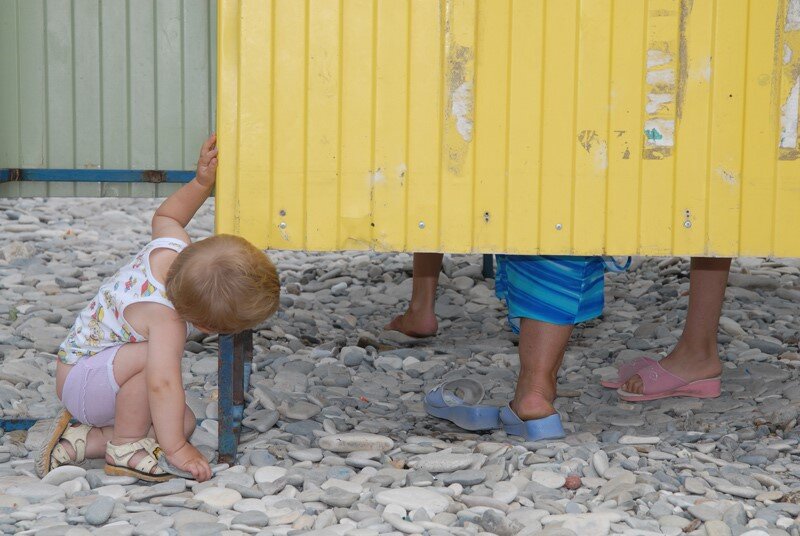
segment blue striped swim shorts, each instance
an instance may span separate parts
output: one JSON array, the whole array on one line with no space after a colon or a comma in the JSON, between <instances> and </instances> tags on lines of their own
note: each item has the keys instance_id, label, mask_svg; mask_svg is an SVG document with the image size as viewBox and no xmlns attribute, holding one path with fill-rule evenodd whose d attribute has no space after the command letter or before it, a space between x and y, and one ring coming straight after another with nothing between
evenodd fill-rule
<instances>
[{"instance_id":1,"label":"blue striped swim shorts","mask_svg":"<svg viewBox=\"0 0 800 536\"><path fill-rule=\"evenodd\" d=\"M599 256L547 256L525 255L497 255L496 295L508 305L508 316L512 329L518 333L520 318L527 318L558 325L576 324L601 316L604 305L604 274L609 261Z\"/></svg>"}]
</instances>

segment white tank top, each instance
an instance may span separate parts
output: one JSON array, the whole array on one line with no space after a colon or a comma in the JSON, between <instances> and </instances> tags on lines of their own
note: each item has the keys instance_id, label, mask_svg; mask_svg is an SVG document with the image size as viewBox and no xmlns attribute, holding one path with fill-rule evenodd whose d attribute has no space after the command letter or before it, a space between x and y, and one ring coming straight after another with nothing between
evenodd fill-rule
<instances>
[{"instance_id":1,"label":"white tank top","mask_svg":"<svg viewBox=\"0 0 800 536\"><path fill-rule=\"evenodd\" d=\"M124 344L145 341L145 337L135 331L126 320L123 314L127 306L136 303L149 302L161 304L174 309L173 305L167 297L165 287L156 280L152 273L149 261L150 254L154 249L164 248L179 252L187 246L183 241L172 238L160 238L150 242L132 260L102 284L96 296L78 316L65 341L61 344L58 354L59 359L66 364L75 364L80 358L92 356L107 348Z\"/></svg>"}]
</instances>

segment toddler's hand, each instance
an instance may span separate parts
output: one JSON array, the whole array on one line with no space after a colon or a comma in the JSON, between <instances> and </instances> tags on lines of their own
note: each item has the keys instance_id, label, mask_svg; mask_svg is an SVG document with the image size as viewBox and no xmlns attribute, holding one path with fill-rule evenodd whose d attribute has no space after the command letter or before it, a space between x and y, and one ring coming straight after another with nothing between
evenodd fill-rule
<instances>
[{"instance_id":1,"label":"toddler's hand","mask_svg":"<svg viewBox=\"0 0 800 536\"><path fill-rule=\"evenodd\" d=\"M183 446L173 453L166 456L169 462L179 469L190 472L198 482L202 482L211 478L212 472L209 464L205 457L194 446L187 442Z\"/></svg>"},{"instance_id":2,"label":"toddler's hand","mask_svg":"<svg viewBox=\"0 0 800 536\"><path fill-rule=\"evenodd\" d=\"M216 134L212 134L203 144L197 166L196 177L199 183L206 187L210 187L214 185L216 178L216 172L218 161L217 157L218 151L216 144Z\"/></svg>"}]
</instances>

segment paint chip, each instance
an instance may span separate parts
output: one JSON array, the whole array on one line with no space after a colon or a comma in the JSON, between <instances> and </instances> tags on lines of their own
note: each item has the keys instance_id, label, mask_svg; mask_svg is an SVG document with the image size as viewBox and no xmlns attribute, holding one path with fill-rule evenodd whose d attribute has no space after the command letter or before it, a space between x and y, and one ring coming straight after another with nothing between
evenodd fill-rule
<instances>
[{"instance_id":1,"label":"paint chip","mask_svg":"<svg viewBox=\"0 0 800 536\"><path fill-rule=\"evenodd\" d=\"M660 70L649 70L647 73L646 80L649 85L664 85L671 86L675 84L675 73L674 69L664 69Z\"/></svg>"},{"instance_id":2,"label":"paint chip","mask_svg":"<svg viewBox=\"0 0 800 536\"><path fill-rule=\"evenodd\" d=\"M723 168L718 168L717 171L718 175L723 179L723 181L730 185L736 185L736 175L732 172Z\"/></svg>"},{"instance_id":3,"label":"paint chip","mask_svg":"<svg viewBox=\"0 0 800 536\"><path fill-rule=\"evenodd\" d=\"M701 69L700 74L706 81L710 81L712 73L712 58L707 56L705 66Z\"/></svg>"},{"instance_id":4,"label":"paint chip","mask_svg":"<svg viewBox=\"0 0 800 536\"><path fill-rule=\"evenodd\" d=\"M785 103L781 108L781 126L780 147L793 149L797 148L799 110L800 88L800 78L798 78L792 88Z\"/></svg>"},{"instance_id":5,"label":"paint chip","mask_svg":"<svg viewBox=\"0 0 800 536\"><path fill-rule=\"evenodd\" d=\"M669 112L667 104L673 101L673 97L671 94L651 93L648 96L648 102L646 106L646 112L649 114L656 114L662 111Z\"/></svg>"},{"instance_id":6,"label":"paint chip","mask_svg":"<svg viewBox=\"0 0 800 536\"><path fill-rule=\"evenodd\" d=\"M800 0L789 0L786 19L785 30L786 32L800 30Z\"/></svg>"},{"instance_id":7,"label":"paint chip","mask_svg":"<svg viewBox=\"0 0 800 536\"><path fill-rule=\"evenodd\" d=\"M372 185L380 183L384 181L386 177L381 168L379 168L371 174L371 181Z\"/></svg>"},{"instance_id":8,"label":"paint chip","mask_svg":"<svg viewBox=\"0 0 800 536\"><path fill-rule=\"evenodd\" d=\"M597 146L595 153L595 162L598 169L602 170L606 170L608 167L608 158L607 143L604 141L600 141Z\"/></svg>"},{"instance_id":9,"label":"paint chip","mask_svg":"<svg viewBox=\"0 0 800 536\"><path fill-rule=\"evenodd\" d=\"M647 68L652 70L652 68L669 64L672 60L672 55L666 52L659 50L652 49L648 50L647 57Z\"/></svg>"},{"instance_id":10,"label":"paint chip","mask_svg":"<svg viewBox=\"0 0 800 536\"><path fill-rule=\"evenodd\" d=\"M674 147L674 135L675 121L670 119L650 119L645 122L645 129L646 145L653 147Z\"/></svg>"},{"instance_id":11,"label":"paint chip","mask_svg":"<svg viewBox=\"0 0 800 536\"><path fill-rule=\"evenodd\" d=\"M473 133L473 122L472 118L473 110L473 91L471 82L464 82L453 92L452 97L451 113L456 118L456 129L464 141L471 142Z\"/></svg>"}]
</instances>

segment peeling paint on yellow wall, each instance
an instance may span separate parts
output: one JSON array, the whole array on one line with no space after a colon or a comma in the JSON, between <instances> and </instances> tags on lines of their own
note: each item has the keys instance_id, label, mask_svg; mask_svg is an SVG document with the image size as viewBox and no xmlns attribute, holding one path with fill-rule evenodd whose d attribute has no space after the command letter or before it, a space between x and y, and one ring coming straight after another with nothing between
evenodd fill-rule
<instances>
[{"instance_id":1,"label":"peeling paint on yellow wall","mask_svg":"<svg viewBox=\"0 0 800 536\"><path fill-rule=\"evenodd\" d=\"M651 160L663 159L670 156L675 142L675 125L682 95L680 91L687 75L685 58L681 57L685 52L676 36L669 31L670 27L674 29L674 24L680 26L682 31L684 18L690 9L687 0L682 0L680 12L670 9L662 9L658 19L653 20L649 32L649 40L646 59L645 88L645 112L643 130L644 137L643 158ZM651 9L650 15L655 15ZM674 23L668 20L674 18Z\"/></svg>"},{"instance_id":2,"label":"peeling paint on yellow wall","mask_svg":"<svg viewBox=\"0 0 800 536\"><path fill-rule=\"evenodd\" d=\"M656 114L662 111L668 110L668 106L673 100L673 96L670 94L651 94L653 93L647 95L648 101L646 108L646 112L649 114Z\"/></svg>"},{"instance_id":3,"label":"peeling paint on yellow wall","mask_svg":"<svg viewBox=\"0 0 800 536\"><path fill-rule=\"evenodd\" d=\"M800 103L800 80L796 80L790 91L788 96L781 108L781 129L780 148L796 148L798 135L798 116L800 111L798 107Z\"/></svg>"},{"instance_id":4,"label":"peeling paint on yellow wall","mask_svg":"<svg viewBox=\"0 0 800 536\"><path fill-rule=\"evenodd\" d=\"M381 183L385 181L386 177L381 168L376 169L370 176L370 181L372 185L376 184Z\"/></svg>"},{"instance_id":5,"label":"peeling paint on yellow wall","mask_svg":"<svg viewBox=\"0 0 800 536\"><path fill-rule=\"evenodd\" d=\"M647 54L647 66L648 70L653 69L657 67L664 66L668 65L672 60L672 55L666 52L659 50L649 50Z\"/></svg>"},{"instance_id":6,"label":"peeling paint on yellow wall","mask_svg":"<svg viewBox=\"0 0 800 536\"><path fill-rule=\"evenodd\" d=\"M597 149L595 152L595 163L598 169L602 170L606 170L608 167L608 152L607 145L606 141L601 141L598 145Z\"/></svg>"},{"instance_id":7,"label":"peeling paint on yellow wall","mask_svg":"<svg viewBox=\"0 0 800 536\"><path fill-rule=\"evenodd\" d=\"M585 151L594 156L594 163L598 170L606 170L608 167L608 146L607 142L599 137L597 131L593 130L582 130L578 136L578 142Z\"/></svg>"},{"instance_id":8,"label":"peeling paint on yellow wall","mask_svg":"<svg viewBox=\"0 0 800 536\"><path fill-rule=\"evenodd\" d=\"M722 168L718 168L717 173L721 178L725 182L730 185L735 185L737 181L736 175L732 172L726 169Z\"/></svg>"},{"instance_id":9,"label":"peeling paint on yellow wall","mask_svg":"<svg viewBox=\"0 0 800 536\"><path fill-rule=\"evenodd\" d=\"M472 121L474 105L472 82L464 82L456 88L451 97L451 112L456 122L456 128L462 139L466 142L472 142L473 119Z\"/></svg>"},{"instance_id":10,"label":"peeling paint on yellow wall","mask_svg":"<svg viewBox=\"0 0 800 536\"><path fill-rule=\"evenodd\" d=\"M789 0L786 19L785 30L787 32L800 30L800 0Z\"/></svg>"},{"instance_id":11,"label":"peeling paint on yellow wall","mask_svg":"<svg viewBox=\"0 0 800 536\"><path fill-rule=\"evenodd\" d=\"M447 164L449 171L455 175L460 175L468 150L468 146L473 137L474 103L474 53L471 48L455 43L448 43L446 67L447 93L447 101L445 111L445 121L451 125L446 131L445 139Z\"/></svg>"},{"instance_id":12,"label":"peeling paint on yellow wall","mask_svg":"<svg viewBox=\"0 0 800 536\"><path fill-rule=\"evenodd\" d=\"M695 70L692 74L693 78L697 79L701 79L707 81L711 81L712 69L712 58L707 57L702 67Z\"/></svg>"},{"instance_id":13,"label":"peeling paint on yellow wall","mask_svg":"<svg viewBox=\"0 0 800 536\"><path fill-rule=\"evenodd\" d=\"M645 144L644 149L644 157L648 159L658 159L669 156L671 149L674 145L676 77L676 60L673 54L669 52L670 43L664 42L659 44L659 48L651 48L647 54L647 67L646 80L647 88L645 108L646 116L644 127Z\"/></svg>"},{"instance_id":14,"label":"peeling paint on yellow wall","mask_svg":"<svg viewBox=\"0 0 800 536\"><path fill-rule=\"evenodd\" d=\"M780 151L779 158L783 160L796 160L800 155L798 148L798 124L800 120L800 57L793 52L800 47L800 0L789 0L785 12L782 77L781 90L780 132L779 147Z\"/></svg>"}]
</instances>

